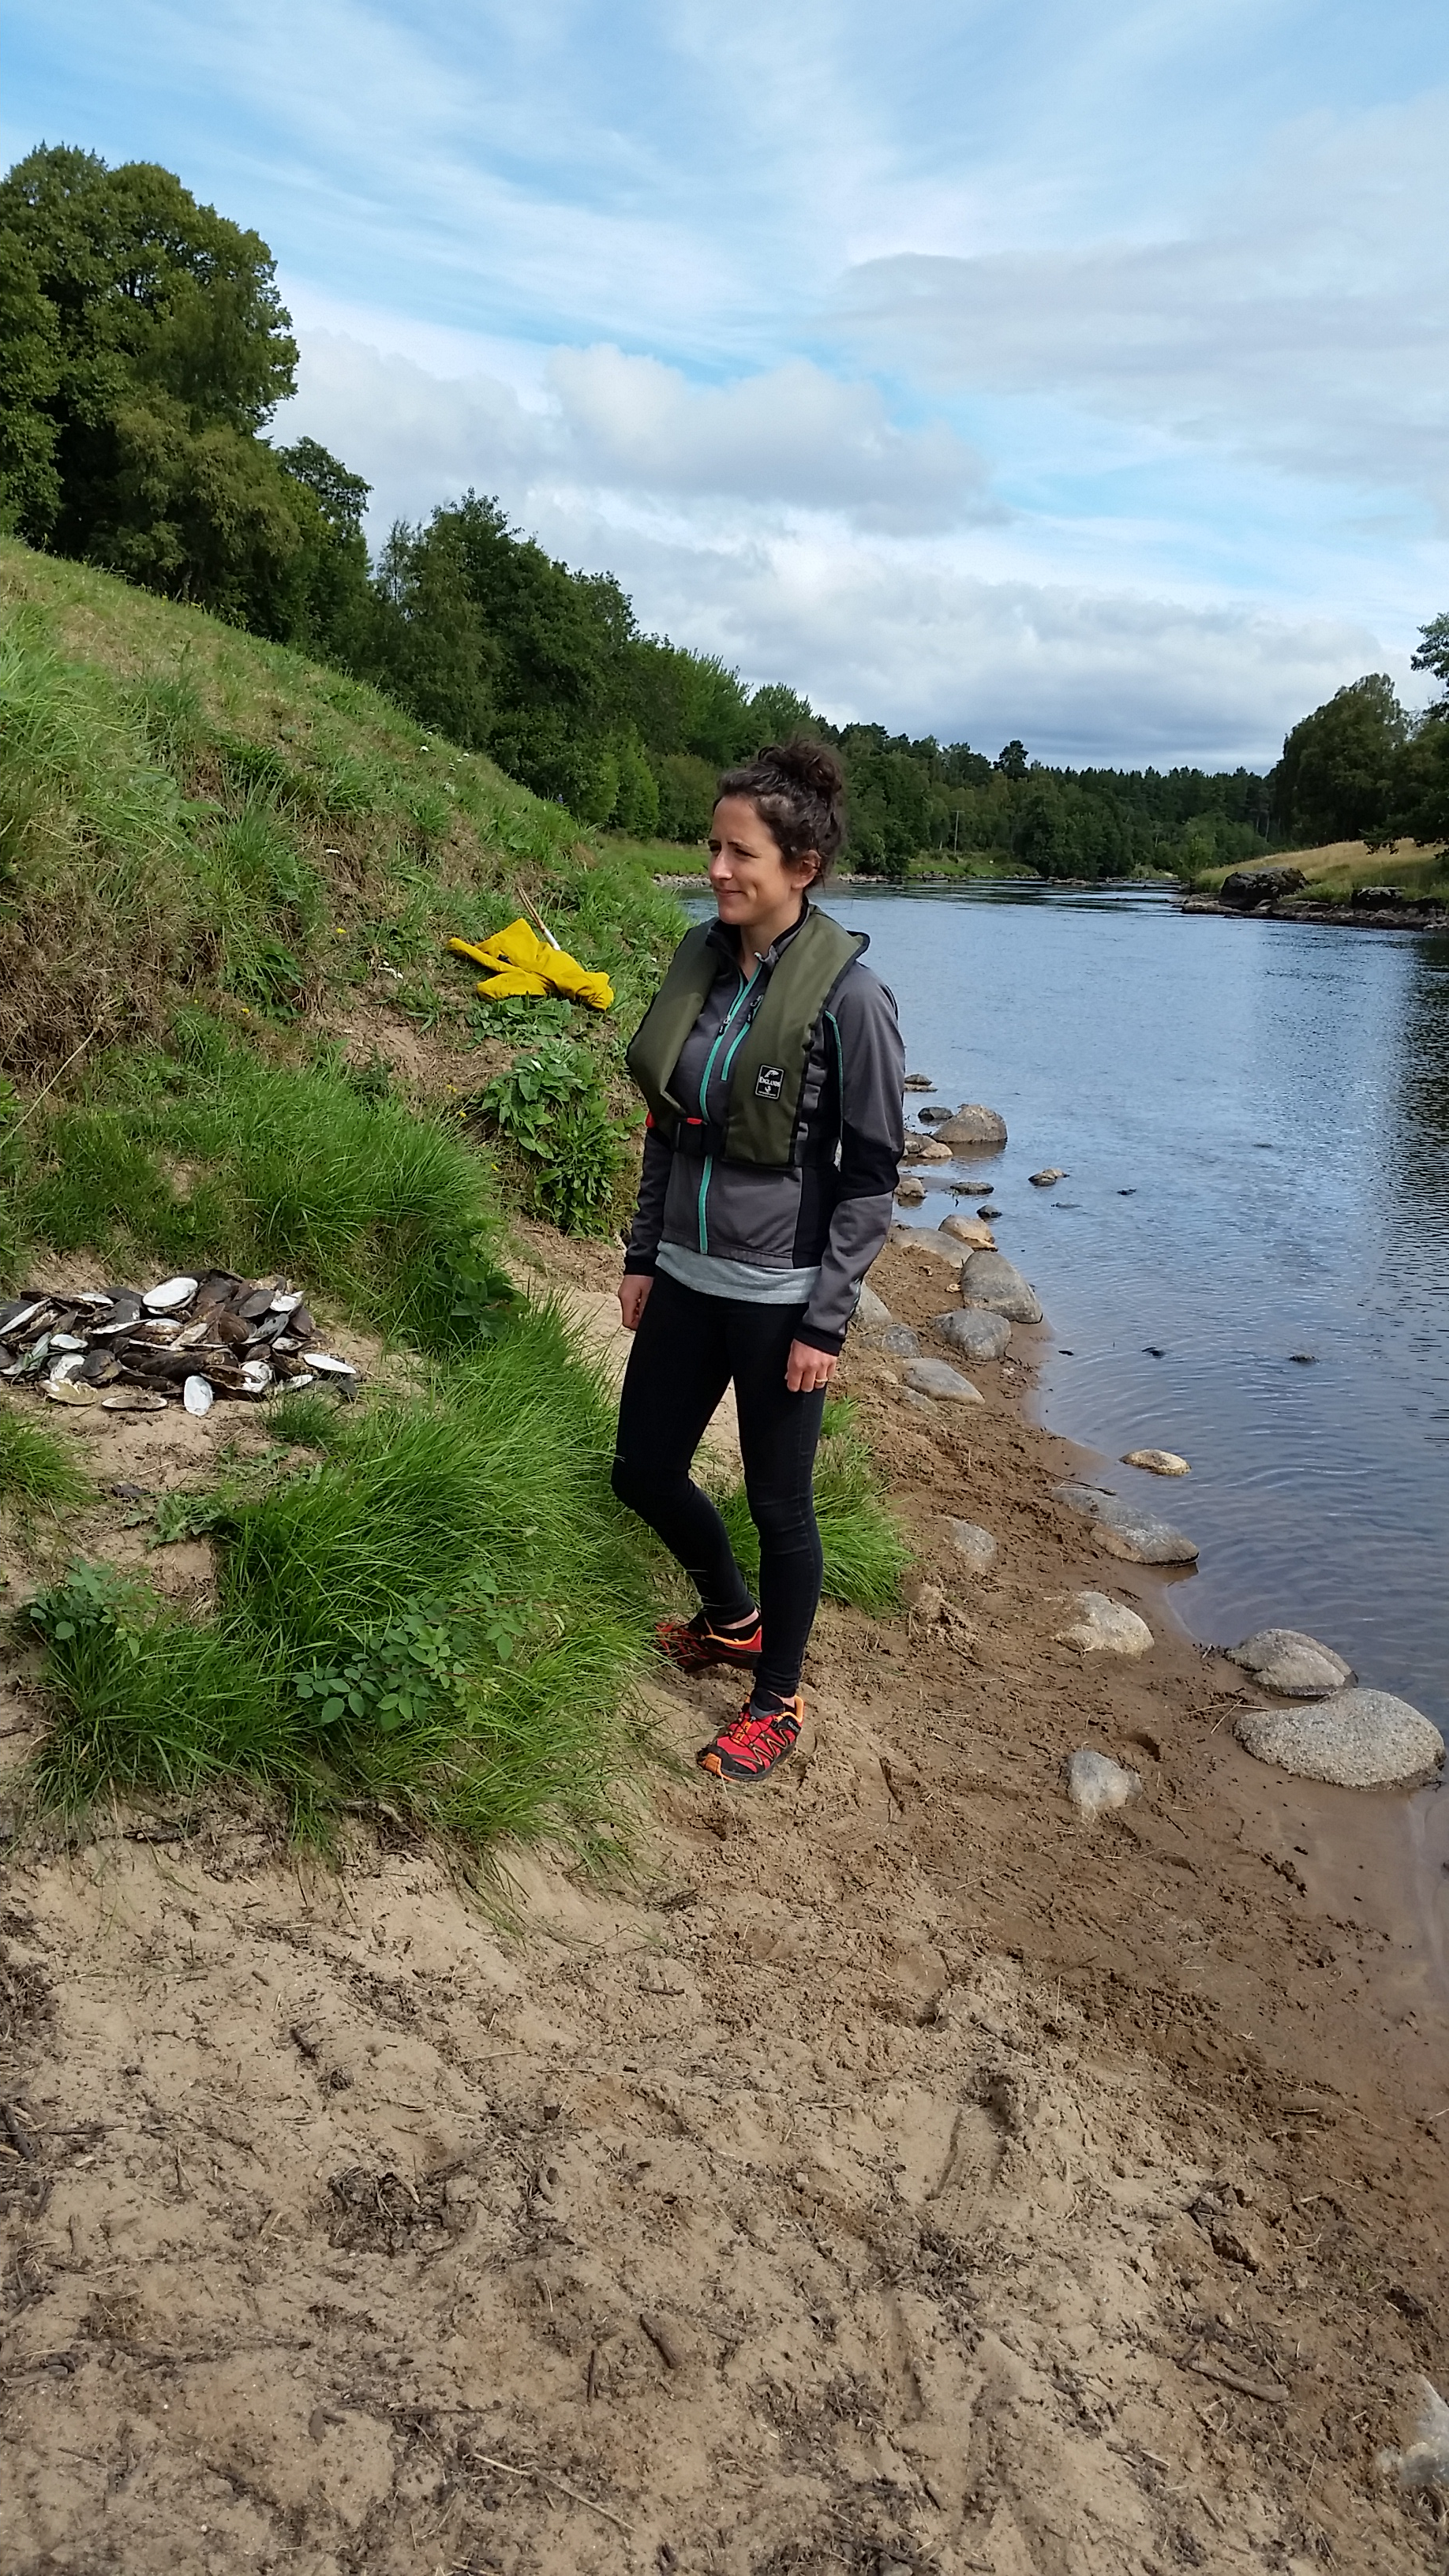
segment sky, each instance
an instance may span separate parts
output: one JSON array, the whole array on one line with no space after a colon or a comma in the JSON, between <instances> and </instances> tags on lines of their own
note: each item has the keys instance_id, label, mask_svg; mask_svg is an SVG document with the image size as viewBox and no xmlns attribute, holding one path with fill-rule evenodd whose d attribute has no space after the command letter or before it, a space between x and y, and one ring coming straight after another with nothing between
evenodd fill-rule
<instances>
[{"instance_id":1,"label":"sky","mask_svg":"<svg viewBox=\"0 0 1449 2576\"><path fill-rule=\"evenodd\" d=\"M1449 604L1449 14L1425 0L830 0L609 0L206 0L9 0L0 144L7 164L41 140L166 164L200 198L267 239L300 347L298 390L271 435L317 437L372 484L371 538L474 487L569 564L619 574L645 628L802 691L823 714L1054 761L1267 766L1296 718L1366 670L1387 670L1413 705L1430 693L1409 662L1419 626Z\"/></svg>"}]
</instances>

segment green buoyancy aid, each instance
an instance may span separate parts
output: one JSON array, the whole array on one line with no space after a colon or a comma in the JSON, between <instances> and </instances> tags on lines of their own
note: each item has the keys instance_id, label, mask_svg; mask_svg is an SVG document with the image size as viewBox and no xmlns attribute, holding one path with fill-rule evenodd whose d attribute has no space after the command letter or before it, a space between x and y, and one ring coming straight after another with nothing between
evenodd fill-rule
<instances>
[{"instance_id":1,"label":"green buoyancy aid","mask_svg":"<svg viewBox=\"0 0 1449 2576\"><path fill-rule=\"evenodd\" d=\"M809 908L775 965L733 1063L723 1151L727 1160L771 1168L788 1168L795 1160L802 1088L814 1038L822 1015L838 984L869 942L813 907ZM679 945L662 985L627 1051L627 1067L647 1102L656 1124L674 1141L686 1112L668 1088L683 1049L719 974L717 949L710 944L713 923L697 924Z\"/></svg>"}]
</instances>

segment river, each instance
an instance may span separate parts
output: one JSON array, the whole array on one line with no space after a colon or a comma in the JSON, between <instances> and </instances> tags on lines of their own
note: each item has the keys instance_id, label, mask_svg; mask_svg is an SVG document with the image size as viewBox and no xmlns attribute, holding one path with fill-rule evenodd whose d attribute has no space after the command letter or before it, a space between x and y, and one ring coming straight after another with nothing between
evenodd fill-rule
<instances>
[{"instance_id":1,"label":"river","mask_svg":"<svg viewBox=\"0 0 1449 2576\"><path fill-rule=\"evenodd\" d=\"M1168 1483L1120 1466L1102 1478L1188 1528L1202 1547L1198 1573L1174 1585L1174 1605L1193 1634L1226 1643L1266 1624L1306 1628L1346 1654L1365 1682L1402 1693L1449 1731L1449 940L1417 934L1180 915L1164 891L982 885L906 892L835 888L827 908L871 936L870 960L897 994L911 1067L934 1078L937 1102L983 1101L1002 1111L1011 1141L1000 1155L922 1170L926 1206L902 1214L929 1227L962 1204L952 1184L989 1177L998 1244L1035 1282L1052 1328L1038 1400L1048 1426L1115 1459L1139 1444L1174 1448L1191 1460L1191 1479ZM1050 1190L1031 1187L1028 1174L1054 1164L1068 1176Z\"/></svg>"}]
</instances>

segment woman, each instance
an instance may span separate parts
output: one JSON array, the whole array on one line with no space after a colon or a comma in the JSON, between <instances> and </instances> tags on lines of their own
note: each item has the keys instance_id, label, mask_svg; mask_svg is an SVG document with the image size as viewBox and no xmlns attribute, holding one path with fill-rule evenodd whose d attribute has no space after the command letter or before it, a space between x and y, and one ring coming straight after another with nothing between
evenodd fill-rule
<instances>
[{"instance_id":1,"label":"woman","mask_svg":"<svg viewBox=\"0 0 1449 2576\"><path fill-rule=\"evenodd\" d=\"M650 1110L638 1204L619 1295L624 1327L635 1334L621 1399L613 1490L660 1535L696 1584L701 1606L692 1620L661 1625L661 1649L688 1673L719 1663L754 1670L742 1714L698 1753L700 1767L723 1781L757 1781L790 1755L802 1725L801 1668L821 1589L822 1559L810 1481L826 1394L865 1273L886 1241L903 1140L903 1049L892 995L860 961L867 944L810 902L844 840L843 772L829 749L797 739L722 777L709 843L717 919L687 934L627 1056ZM697 1444L733 1378L749 1507L761 1538L759 1602L752 1597L715 1506L689 1475Z\"/></svg>"}]
</instances>

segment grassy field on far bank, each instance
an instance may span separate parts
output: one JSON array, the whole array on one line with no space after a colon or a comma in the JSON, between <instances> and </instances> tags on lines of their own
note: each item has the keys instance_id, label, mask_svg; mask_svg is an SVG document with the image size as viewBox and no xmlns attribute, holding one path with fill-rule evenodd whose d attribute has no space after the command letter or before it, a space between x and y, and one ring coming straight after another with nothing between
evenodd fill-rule
<instances>
[{"instance_id":1,"label":"grassy field on far bank","mask_svg":"<svg viewBox=\"0 0 1449 2576\"><path fill-rule=\"evenodd\" d=\"M515 1296L506 1271L511 1205L609 1229L628 1179L631 1102L621 1054L683 921L641 850L584 842L573 821L335 672L107 577L0 540L0 1289L62 1253L101 1282L215 1267L292 1276L320 1310L394 1352L382 1388L342 1414L320 1397L282 1398L259 1415L273 1437L224 1464L210 1486L157 1502L157 1537L206 1536L216 1559L216 1602L186 1609L106 1554L119 1518L86 1475L86 1441L20 1389L0 1388L0 1512L33 1591L21 1626L41 1647L52 1722L31 1782L40 1799L73 1812L106 1792L192 1795L228 1775L262 1786L311 1833L361 1799L478 1850L498 1834L563 1834L583 1853L616 1848L649 1734L638 1713L664 1571L651 1541L608 1491L613 1399L560 1314ZM606 1016L561 1001L484 1003L448 936L482 937L514 917L528 893L576 956L611 975L618 1001ZM902 1552L857 1443L837 1438L822 1480L828 1579L836 1597L890 1605ZM578 1166L603 1154L613 1178L590 1196Z\"/></svg>"},{"instance_id":2,"label":"grassy field on far bank","mask_svg":"<svg viewBox=\"0 0 1449 2576\"><path fill-rule=\"evenodd\" d=\"M1298 867L1305 875L1304 900L1347 903L1357 886L1390 885L1417 899L1449 899L1449 852L1403 840L1372 852L1363 841L1346 841L1308 849L1286 849L1270 853L1257 865ZM1191 880L1194 892L1216 893L1233 869L1217 868L1200 873Z\"/></svg>"}]
</instances>

